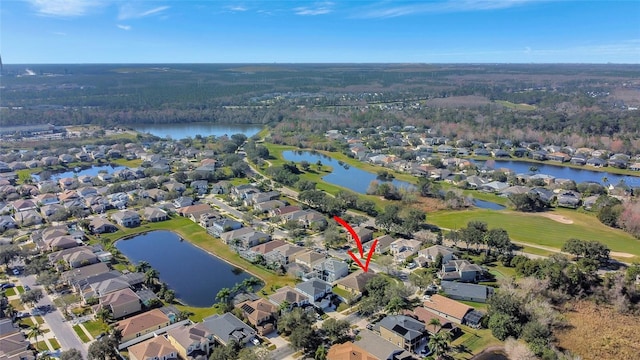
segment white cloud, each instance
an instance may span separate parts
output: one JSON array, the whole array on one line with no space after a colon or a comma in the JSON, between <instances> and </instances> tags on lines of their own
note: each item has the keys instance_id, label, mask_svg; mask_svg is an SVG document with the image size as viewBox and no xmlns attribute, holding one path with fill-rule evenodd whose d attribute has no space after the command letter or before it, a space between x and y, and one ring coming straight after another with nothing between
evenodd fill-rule
<instances>
[{"instance_id":1,"label":"white cloud","mask_svg":"<svg viewBox=\"0 0 640 360\"><path fill-rule=\"evenodd\" d=\"M447 0L439 2L415 3L399 6L388 6L388 2L382 3L366 8L361 9L359 14L355 16L359 18L389 18L416 14L427 13L461 12L474 11L481 11L505 9L530 3L540 3L552 0Z\"/></svg>"},{"instance_id":2,"label":"white cloud","mask_svg":"<svg viewBox=\"0 0 640 360\"><path fill-rule=\"evenodd\" d=\"M292 9L296 15L307 16L312 16L328 14L333 11L333 2L321 2L313 5L314 6L303 7L299 7Z\"/></svg>"},{"instance_id":3,"label":"white cloud","mask_svg":"<svg viewBox=\"0 0 640 360\"><path fill-rule=\"evenodd\" d=\"M119 10L118 16L118 20L125 20L146 17L163 13L163 12L171 7L167 6L161 6L150 9L144 10L130 4L126 4L121 6Z\"/></svg>"},{"instance_id":4,"label":"white cloud","mask_svg":"<svg viewBox=\"0 0 640 360\"><path fill-rule=\"evenodd\" d=\"M240 5L234 5L236 6L231 6L225 7L229 10L235 12L244 12L248 10L248 8L244 6Z\"/></svg>"},{"instance_id":5,"label":"white cloud","mask_svg":"<svg viewBox=\"0 0 640 360\"><path fill-rule=\"evenodd\" d=\"M59 32L55 31L57 32L52 32L52 34L60 36L65 36L68 34L64 32Z\"/></svg>"},{"instance_id":6,"label":"white cloud","mask_svg":"<svg viewBox=\"0 0 640 360\"><path fill-rule=\"evenodd\" d=\"M76 17L85 15L94 9L102 6L106 3L102 0L27 0L39 15L55 17Z\"/></svg>"},{"instance_id":7,"label":"white cloud","mask_svg":"<svg viewBox=\"0 0 640 360\"><path fill-rule=\"evenodd\" d=\"M127 31L131 30L132 27L130 25L116 24L116 28L117 27L120 29Z\"/></svg>"}]
</instances>

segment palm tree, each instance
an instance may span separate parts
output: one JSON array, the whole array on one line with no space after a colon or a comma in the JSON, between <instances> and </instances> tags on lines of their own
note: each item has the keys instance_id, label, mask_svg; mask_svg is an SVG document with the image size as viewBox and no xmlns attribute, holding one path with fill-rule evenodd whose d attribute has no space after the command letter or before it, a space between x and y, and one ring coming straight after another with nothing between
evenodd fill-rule
<instances>
[{"instance_id":1,"label":"palm tree","mask_svg":"<svg viewBox=\"0 0 640 360\"><path fill-rule=\"evenodd\" d=\"M428 324L429 325L433 325L434 327L433 335L434 334L436 334L441 327L442 325L439 319L437 318L431 318Z\"/></svg>"},{"instance_id":2,"label":"palm tree","mask_svg":"<svg viewBox=\"0 0 640 360\"><path fill-rule=\"evenodd\" d=\"M430 337L428 345L431 350L433 350L435 356L438 357L445 355L449 349L449 344L451 340L451 335L447 332L440 332L442 333L437 333Z\"/></svg>"},{"instance_id":3,"label":"palm tree","mask_svg":"<svg viewBox=\"0 0 640 360\"><path fill-rule=\"evenodd\" d=\"M390 300L388 304L386 305L386 309L389 313L396 314L400 313L400 311L406 307L406 303L404 299L398 296L393 296Z\"/></svg>"},{"instance_id":4,"label":"palm tree","mask_svg":"<svg viewBox=\"0 0 640 360\"><path fill-rule=\"evenodd\" d=\"M106 307L102 307L101 309L96 312L96 317L106 324L107 323L113 318L111 311L107 308Z\"/></svg>"},{"instance_id":5,"label":"palm tree","mask_svg":"<svg viewBox=\"0 0 640 360\"><path fill-rule=\"evenodd\" d=\"M13 320L14 320L14 316L16 315L16 311L13 305L9 303L6 307L5 310L5 316Z\"/></svg>"},{"instance_id":6,"label":"palm tree","mask_svg":"<svg viewBox=\"0 0 640 360\"><path fill-rule=\"evenodd\" d=\"M608 186L609 180L607 176L604 176L602 179L603 185L604 183L605 189Z\"/></svg>"},{"instance_id":7,"label":"palm tree","mask_svg":"<svg viewBox=\"0 0 640 360\"><path fill-rule=\"evenodd\" d=\"M34 347L38 350L37 344L38 342L38 337L42 336L44 333L42 329L40 328L40 324L32 324L26 337L30 339L35 338L35 343L36 343Z\"/></svg>"},{"instance_id":8,"label":"palm tree","mask_svg":"<svg viewBox=\"0 0 640 360\"><path fill-rule=\"evenodd\" d=\"M231 295L231 291L230 289L225 287L226 288L222 288L216 295L216 300L219 302L227 303Z\"/></svg>"},{"instance_id":9,"label":"palm tree","mask_svg":"<svg viewBox=\"0 0 640 360\"><path fill-rule=\"evenodd\" d=\"M159 277L159 272L152 268L145 272L145 284L148 286L152 286L155 284Z\"/></svg>"},{"instance_id":10,"label":"palm tree","mask_svg":"<svg viewBox=\"0 0 640 360\"><path fill-rule=\"evenodd\" d=\"M146 273L147 271L151 269L151 267L149 263L145 261L140 261L136 266L136 272Z\"/></svg>"}]
</instances>

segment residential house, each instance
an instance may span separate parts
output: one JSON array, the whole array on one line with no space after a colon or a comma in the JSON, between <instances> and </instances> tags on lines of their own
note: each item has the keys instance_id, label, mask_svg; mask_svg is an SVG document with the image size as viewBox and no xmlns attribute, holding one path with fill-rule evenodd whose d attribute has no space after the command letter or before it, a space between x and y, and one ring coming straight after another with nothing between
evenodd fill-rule
<instances>
[{"instance_id":1,"label":"residential house","mask_svg":"<svg viewBox=\"0 0 640 360\"><path fill-rule=\"evenodd\" d=\"M99 303L96 310L100 308L109 308L114 319L120 318L134 314L142 310L141 300L137 294L128 287L123 289L118 290L108 293L100 298Z\"/></svg>"},{"instance_id":2,"label":"residential house","mask_svg":"<svg viewBox=\"0 0 640 360\"><path fill-rule=\"evenodd\" d=\"M270 263L278 263L282 265L286 265L295 260L296 254L303 252L305 248L290 244L285 244L280 246L265 254L265 259Z\"/></svg>"},{"instance_id":3,"label":"residential house","mask_svg":"<svg viewBox=\"0 0 640 360\"><path fill-rule=\"evenodd\" d=\"M172 345L177 349L181 359L192 360L201 357L207 358L214 346L215 340L212 332L202 323L197 323L180 326L167 331L167 338Z\"/></svg>"},{"instance_id":4,"label":"residential house","mask_svg":"<svg viewBox=\"0 0 640 360\"><path fill-rule=\"evenodd\" d=\"M126 210L122 210L111 215L112 220L113 220L118 224L125 227L136 227L140 225L140 216L136 213L132 211Z\"/></svg>"},{"instance_id":5,"label":"residential house","mask_svg":"<svg viewBox=\"0 0 640 360\"><path fill-rule=\"evenodd\" d=\"M163 336L156 336L127 348L130 360L171 360L178 359L178 350L172 345L168 339Z\"/></svg>"},{"instance_id":6,"label":"residential house","mask_svg":"<svg viewBox=\"0 0 640 360\"><path fill-rule=\"evenodd\" d=\"M175 208L181 208L193 205L193 198L185 196L183 196L175 199L172 203Z\"/></svg>"},{"instance_id":7,"label":"residential house","mask_svg":"<svg viewBox=\"0 0 640 360\"><path fill-rule=\"evenodd\" d=\"M363 349L365 349L377 359L394 360L414 360L416 356L391 342L384 339L380 336L369 330L363 330L358 335L359 340L354 341L356 345Z\"/></svg>"},{"instance_id":8,"label":"residential house","mask_svg":"<svg viewBox=\"0 0 640 360\"><path fill-rule=\"evenodd\" d=\"M449 262L455 258L454 250L450 248L440 245L434 245L432 246L418 251L417 261L424 265L434 263L440 255L442 263Z\"/></svg>"},{"instance_id":9,"label":"residential house","mask_svg":"<svg viewBox=\"0 0 640 360\"><path fill-rule=\"evenodd\" d=\"M312 250L308 250L306 251L295 255L295 263L300 264L304 266L308 269L313 269L317 265L321 263L326 260L326 256L322 254Z\"/></svg>"},{"instance_id":10,"label":"residential house","mask_svg":"<svg viewBox=\"0 0 640 360\"><path fill-rule=\"evenodd\" d=\"M262 336L270 333L275 330L275 318L278 313L279 309L276 305L263 298L261 298L256 300L239 303L236 307L242 311L244 318L246 318L249 323L256 328L258 334Z\"/></svg>"},{"instance_id":11,"label":"residential house","mask_svg":"<svg viewBox=\"0 0 640 360\"><path fill-rule=\"evenodd\" d=\"M327 360L378 360L379 358L374 356L367 351L351 342L347 342L345 343L332 345L327 354Z\"/></svg>"},{"instance_id":12,"label":"residential house","mask_svg":"<svg viewBox=\"0 0 640 360\"><path fill-rule=\"evenodd\" d=\"M484 271L481 267L466 260L452 260L443 264L441 272L438 274L441 279L447 281L453 281L474 282L480 279Z\"/></svg>"},{"instance_id":13,"label":"residential house","mask_svg":"<svg viewBox=\"0 0 640 360\"><path fill-rule=\"evenodd\" d=\"M551 161L562 162L567 162L571 160L571 156L567 154L560 152L553 152L547 154L547 159Z\"/></svg>"},{"instance_id":14,"label":"residential house","mask_svg":"<svg viewBox=\"0 0 640 360\"><path fill-rule=\"evenodd\" d=\"M34 351L30 347L30 343L18 326L13 323L12 319L8 318L0 319L0 359L7 360L32 360L36 359Z\"/></svg>"},{"instance_id":15,"label":"residential house","mask_svg":"<svg viewBox=\"0 0 640 360\"><path fill-rule=\"evenodd\" d=\"M37 211L33 210L24 211L16 212L13 216L15 223L22 227L43 224L43 219Z\"/></svg>"},{"instance_id":16,"label":"residential house","mask_svg":"<svg viewBox=\"0 0 640 360\"><path fill-rule=\"evenodd\" d=\"M288 286L283 286L285 287L280 288L273 294L269 296L269 300L274 304L279 307L283 306L283 304L288 304L289 308L296 307L302 307L310 304L309 297L305 295L301 292Z\"/></svg>"},{"instance_id":17,"label":"residential house","mask_svg":"<svg viewBox=\"0 0 640 360\"><path fill-rule=\"evenodd\" d=\"M206 204L196 204L176 209L176 212L180 215L184 217L188 217L190 218L195 217L199 221L201 215L210 212L214 212L210 205Z\"/></svg>"},{"instance_id":18,"label":"residential house","mask_svg":"<svg viewBox=\"0 0 640 360\"><path fill-rule=\"evenodd\" d=\"M20 212L32 210L37 210L38 208L36 204L36 203L31 200L27 199L18 199L20 200L15 200L12 204L13 207L16 212Z\"/></svg>"},{"instance_id":19,"label":"residential house","mask_svg":"<svg viewBox=\"0 0 640 360\"><path fill-rule=\"evenodd\" d=\"M156 202L164 201L167 198L168 194L165 190L159 189L149 189L145 191L147 197L151 199Z\"/></svg>"},{"instance_id":20,"label":"residential house","mask_svg":"<svg viewBox=\"0 0 640 360\"><path fill-rule=\"evenodd\" d=\"M386 252L390 251L390 247L393 242L397 240L389 235L384 235L376 239L378 241L376 245L375 252L375 253L380 254L386 253ZM368 252L370 248L373 244L373 241L363 245L364 250Z\"/></svg>"},{"instance_id":21,"label":"residential house","mask_svg":"<svg viewBox=\"0 0 640 360\"><path fill-rule=\"evenodd\" d=\"M357 299L361 296L365 289L366 284L373 278L376 276L372 269L367 272L361 271L363 270L359 270L339 280L336 284L337 288L344 290L350 293L353 297L352 301Z\"/></svg>"},{"instance_id":22,"label":"residential house","mask_svg":"<svg viewBox=\"0 0 640 360\"><path fill-rule=\"evenodd\" d=\"M152 310L142 313L115 323L115 328L120 330L122 335L122 343L129 341L167 326L170 324L170 318L159 309L152 309Z\"/></svg>"},{"instance_id":23,"label":"residential house","mask_svg":"<svg viewBox=\"0 0 640 360\"><path fill-rule=\"evenodd\" d=\"M268 200L254 205L254 209L263 212L267 212L276 208L282 207L286 205L285 203L279 200Z\"/></svg>"},{"instance_id":24,"label":"residential house","mask_svg":"<svg viewBox=\"0 0 640 360\"><path fill-rule=\"evenodd\" d=\"M457 300L471 301L485 303L489 297L493 294L493 288L488 286L450 281L442 281L440 286L443 292L450 298Z\"/></svg>"},{"instance_id":25,"label":"residential house","mask_svg":"<svg viewBox=\"0 0 640 360\"><path fill-rule=\"evenodd\" d=\"M581 201L581 197L579 193L572 191L563 191L557 195L557 203L559 207L575 208L579 207Z\"/></svg>"},{"instance_id":26,"label":"residential house","mask_svg":"<svg viewBox=\"0 0 640 360\"><path fill-rule=\"evenodd\" d=\"M63 283L67 282L66 283L72 286L76 286L84 282L89 278L97 275L106 273L110 271L110 269L107 264L100 262L93 264L74 269L69 270L61 274L61 279ZM54 263L57 261L52 261L51 256L49 259L50 263Z\"/></svg>"},{"instance_id":27,"label":"residential house","mask_svg":"<svg viewBox=\"0 0 640 360\"><path fill-rule=\"evenodd\" d=\"M419 306L411 310L405 310L402 314L412 317L425 324L426 328L430 335L433 335L442 331L449 332L454 336L460 329L449 320L437 315L423 307ZM436 326L432 325L429 325L432 319L437 319L440 324Z\"/></svg>"},{"instance_id":28,"label":"residential house","mask_svg":"<svg viewBox=\"0 0 640 360\"><path fill-rule=\"evenodd\" d=\"M289 206L284 206L279 208L273 209L269 211L269 215L273 217L280 217L284 218L287 214L296 212L301 210L302 209L298 206L288 205Z\"/></svg>"},{"instance_id":29,"label":"residential house","mask_svg":"<svg viewBox=\"0 0 640 360\"><path fill-rule=\"evenodd\" d=\"M66 235L55 237L43 241L45 245L45 250L54 251L68 249L76 247L80 245L73 237Z\"/></svg>"},{"instance_id":30,"label":"residential house","mask_svg":"<svg viewBox=\"0 0 640 360\"><path fill-rule=\"evenodd\" d=\"M313 268L312 276L316 277L320 279L329 283L332 283L348 275L349 270L348 266L345 262L341 260L332 259L328 259L324 261L315 265Z\"/></svg>"},{"instance_id":31,"label":"residential house","mask_svg":"<svg viewBox=\"0 0 640 360\"><path fill-rule=\"evenodd\" d=\"M212 227L215 222L221 219L222 219L222 215L221 215L217 212L211 210L200 215L199 220L198 222L200 226L206 229L207 228Z\"/></svg>"},{"instance_id":32,"label":"residential house","mask_svg":"<svg viewBox=\"0 0 640 360\"><path fill-rule=\"evenodd\" d=\"M404 262L410 257L416 254L420 248L421 242L417 240L409 239L399 239L390 244L390 253L394 256L394 260L398 263Z\"/></svg>"},{"instance_id":33,"label":"residential house","mask_svg":"<svg viewBox=\"0 0 640 360\"><path fill-rule=\"evenodd\" d=\"M327 298L332 294L332 285L322 280L315 278L310 279L310 280L297 284L296 288L299 292L308 297L310 304L315 306L321 309L327 308L330 304L330 302Z\"/></svg>"},{"instance_id":34,"label":"residential house","mask_svg":"<svg viewBox=\"0 0 640 360\"><path fill-rule=\"evenodd\" d=\"M233 231L242 228L243 224L238 221L224 217L214 220L211 226L207 228L207 232L213 236L220 237L222 233ZM237 234L234 236L242 236Z\"/></svg>"},{"instance_id":35,"label":"residential house","mask_svg":"<svg viewBox=\"0 0 640 360\"><path fill-rule=\"evenodd\" d=\"M358 226L353 228L353 229L359 238L362 244L366 243L372 240L374 231L366 227L362 227ZM351 237L350 233L348 237ZM354 239L350 239L354 241L356 240Z\"/></svg>"},{"instance_id":36,"label":"residential house","mask_svg":"<svg viewBox=\"0 0 640 360\"><path fill-rule=\"evenodd\" d=\"M251 328L231 313L226 313L222 315L217 314L206 318L202 322L207 329L212 332L216 340L223 345L226 345L233 341L241 345L246 344L256 336L256 331Z\"/></svg>"},{"instance_id":37,"label":"residential house","mask_svg":"<svg viewBox=\"0 0 640 360\"><path fill-rule=\"evenodd\" d=\"M13 229L17 228L17 224L16 223L12 217L8 215L3 215L1 216L0 217L0 232L3 232L9 229Z\"/></svg>"},{"instance_id":38,"label":"residential house","mask_svg":"<svg viewBox=\"0 0 640 360\"><path fill-rule=\"evenodd\" d=\"M168 214L163 210L159 208L155 207L147 207L142 210L142 215L146 221L151 222L157 222L164 221L168 220Z\"/></svg>"},{"instance_id":39,"label":"residential house","mask_svg":"<svg viewBox=\"0 0 640 360\"><path fill-rule=\"evenodd\" d=\"M463 324L466 315L474 309L472 307L441 295L436 294L429 297L429 299L424 301L423 305L425 309L439 316L458 324Z\"/></svg>"},{"instance_id":40,"label":"residential house","mask_svg":"<svg viewBox=\"0 0 640 360\"><path fill-rule=\"evenodd\" d=\"M39 205L43 206L46 205L56 204L60 202L57 195L50 193L44 193L35 197L35 199Z\"/></svg>"},{"instance_id":41,"label":"residential house","mask_svg":"<svg viewBox=\"0 0 640 360\"><path fill-rule=\"evenodd\" d=\"M65 177L67 178L63 178L59 179L59 185L61 189L66 190L77 188L78 184L78 182L75 178L71 177Z\"/></svg>"},{"instance_id":42,"label":"residential house","mask_svg":"<svg viewBox=\"0 0 640 360\"><path fill-rule=\"evenodd\" d=\"M99 262L98 258L95 254L90 248L85 246L81 246L63 250L50 254L49 255L49 260L51 264L55 265L61 260L68 264L72 268L78 268L97 263Z\"/></svg>"},{"instance_id":43,"label":"residential house","mask_svg":"<svg viewBox=\"0 0 640 360\"><path fill-rule=\"evenodd\" d=\"M422 340L427 336L425 326L425 324L411 317L404 315L394 315L383 318L376 326L379 330L380 336L386 340L408 351L416 351Z\"/></svg>"},{"instance_id":44,"label":"residential house","mask_svg":"<svg viewBox=\"0 0 640 360\"><path fill-rule=\"evenodd\" d=\"M604 160L598 157L591 157L593 158L589 158L586 163L587 166L598 167L598 168L607 166L608 165L606 160Z\"/></svg>"},{"instance_id":45,"label":"residential house","mask_svg":"<svg viewBox=\"0 0 640 360\"><path fill-rule=\"evenodd\" d=\"M186 189L186 185L175 181L170 181L163 184L163 187L165 187L167 191L171 192L174 191L178 193L183 193Z\"/></svg>"},{"instance_id":46,"label":"residential house","mask_svg":"<svg viewBox=\"0 0 640 360\"><path fill-rule=\"evenodd\" d=\"M271 235L258 231L257 231L250 227L246 227L235 230L225 232L219 235L220 237L225 244L237 245L241 246L245 248L249 248L257 245L261 243L271 241Z\"/></svg>"},{"instance_id":47,"label":"residential house","mask_svg":"<svg viewBox=\"0 0 640 360\"><path fill-rule=\"evenodd\" d=\"M89 222L89 228L88 230L95 234L109 233L117 231L117 227L113 224L103 217L92 217Z\"/></svg>"},{"instance_id":48,"label":"residential house","mask_svg":"<svg viewBox=\"0 0 640 360\"><path fill-rule=\"evenodd\" d=\"M51 204L49 205L45 205L40 208L40 212L43 217L47 219L48 219L53 216L62 212L65 212L66 210L64 206L59 204Z\"/></svg>"},{"instance_id":49,"label":"residential house","mask_svg":"<svg viewBox=\"0 0 640 360\"><path fill-rule=\"evenodd\" d=\"M193 191L199 195L203 195L207 193L208 191L208 181L206 180L195 180L197 181L193 181L190 183L190 187L194 190Z\"/></svg>"}]
</instances>

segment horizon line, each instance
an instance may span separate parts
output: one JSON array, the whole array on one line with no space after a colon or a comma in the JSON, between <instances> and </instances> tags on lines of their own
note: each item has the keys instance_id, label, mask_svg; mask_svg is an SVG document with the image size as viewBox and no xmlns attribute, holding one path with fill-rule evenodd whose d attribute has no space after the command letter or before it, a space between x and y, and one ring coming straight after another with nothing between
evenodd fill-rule
<instances>
[{"instance_id":1,"label":"horizon line","mask_svg":"<svg viewBox=\"0 0 640 360\"><path fill-rule=\"evenodd\" d=\"M50 63L45 62L41 63L3 63L4 66L27 65L172 65L170 64L179 65L351 65L355 64L362 65L640 65L640 62L578 62L113 62L109 63L105 62L90 62Z\"/></svg>"}]
</instances>

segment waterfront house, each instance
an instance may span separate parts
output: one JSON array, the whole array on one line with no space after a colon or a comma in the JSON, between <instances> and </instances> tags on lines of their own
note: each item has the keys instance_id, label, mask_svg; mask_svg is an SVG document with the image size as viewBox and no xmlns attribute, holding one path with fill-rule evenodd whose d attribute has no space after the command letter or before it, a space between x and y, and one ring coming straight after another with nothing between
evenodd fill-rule
<instances>
[{"instance_id":1,"label":"waterfront house","mask_svg":"<svg viewBox=\"0 0 640 360\"><path fill-rule=\"evenodd\" d=\"M127 210L123 210L112 214L111 217L118 225L126 227L136 227L140 225L140 216L136 213L132 211Z\"/></svg>"},{"instance_id":2,"label":"waterfront house","mask_svg":"<svg viewBox=\"0 0 640 360\"><path fill-rule=\"evenodd\" d=\"M166 211L156 207L147 207L142 210L142 214L145 220L149 222L158 222L168 220L168 216L166 212Z\"/></svg>"},{"instance_id":3,"label":"waterfront house","mask_svg":"<svg viewBox=\"0 0 640 360\"><path fill-rule=\"evenodd\" d=\"M167 338L172 345L177 349L181 359L188 360L194 360L197 358L202 357L207 358L214 346L215 340L212 332L202 323L198 323L196 324L187 324L168 330L167 334Z\"/></svg>"},{"instance_id":4,"label":"waterfront house","mask_svg":"<svg viewBox=\"0 0 640 360\"><path fill-rule=\"evenodd\" d=\"M310 304L320 309L324 309L330 306L329 298L332 293L332 285L322 280L315 278L310 279L310 280L297 284L296 288L299 292L308 297Z\"/></svg>"},{"instance_id":5,"label":"waterfront house","mask_svg":"<svg viewBox=\"0 0 640 360\"><path fill-rule=\"evenodd\" d=\"M309 304L309 297L305 295L301 292L288 286L283 286L285 287L280 288L273 294L269 296L269 301L279 307L285 303L289 305L289 310L293 307L301 307Z\"/></svg>"},{"instance_id":6,"label":"waterfront house","mask_svg":"<svg viewBox=\"0 0 640 360\"><path fill-rule=\"evenodd\" d=\"M243 302L236 305L236 307L242 311L243 316L257 331L260 336L265 335L275 330L275 318L277 315L279 310L277 306L264 298L261 298L256 300Z\"/></svg>"},{"instance_id":7,"label":"waterfront house","mask_svg":"<svg viewBox=\"0 0 640 360\"><path fill-rule=\"evenodd\" d=\"M169 325L170 323L168 316L158 309L152 309L152 310L142 313L115 323L115 328L120 330L122 335L121 343L126 342L160 329Z\"/></svg>"},{"instance_id":8,"label":"waterfront house","mask_svg":"<svg viewBox=\"0 0 640 360\"><path fill-rule=\"evenodd\" d=\"M113 224L103 217L93 217L89 222L89 230L94 234L110 233L116 231L117 231L117 227Z\"/></svg>"}]
</instances>

